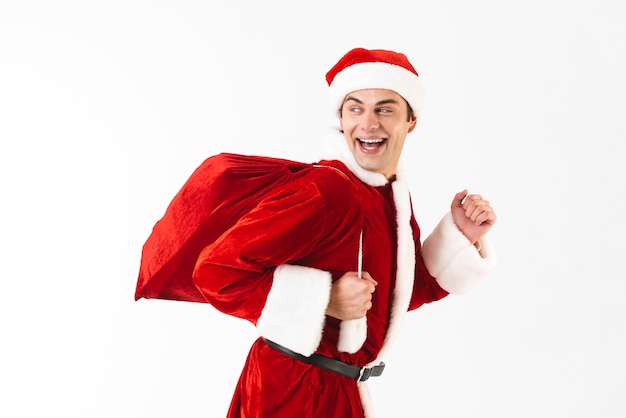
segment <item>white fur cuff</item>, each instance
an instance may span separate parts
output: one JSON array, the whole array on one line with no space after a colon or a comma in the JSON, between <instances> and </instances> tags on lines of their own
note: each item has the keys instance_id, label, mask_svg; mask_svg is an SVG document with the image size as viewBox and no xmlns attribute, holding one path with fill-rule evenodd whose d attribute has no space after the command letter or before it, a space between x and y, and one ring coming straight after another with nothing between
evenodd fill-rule
<instances>
[{"instance_id":1,"label":"white fur cuff","mask_svg":"<svg viewBox=\"0 0 626 418\"><path fill-rule=\"evenodd\" d=\"M423 244L422 249L422 254L426 266L430 274L435 277L442 288L452 294L462 294L468 291L488 273L495 267L496 260L495 253L489 240L484 236L480 241L480 253L463 234L454 223L451 213L447 213Z\"/></svg>"},{"instance_id":2,"label":"white fur cuff","mask_svg":"<svg viewBox=\"0 0 626 418\"><path fill-rule=\"evenodd\" d=\"M269 293L263 310L257 322L257 328L260 335L305 356L313 354L321 340L325 319L325 312L329 301L332 278L329 272L308 267L292 265L281 265L275 269L272 287Z\"/></svg>"}]
</instances>

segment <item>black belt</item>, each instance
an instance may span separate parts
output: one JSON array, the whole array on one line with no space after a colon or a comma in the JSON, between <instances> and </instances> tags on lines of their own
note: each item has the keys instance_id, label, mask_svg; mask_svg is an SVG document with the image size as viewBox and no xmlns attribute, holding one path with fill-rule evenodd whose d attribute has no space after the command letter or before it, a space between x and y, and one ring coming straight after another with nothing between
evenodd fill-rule
<instances>
[{"instance_id":1,"label":"black belt","mask_svg":"<svg viewBox=\"0 0 626 418\"><path fill-rule=\"evenodd\" d=\"M355 380L364 381L371 377L380 376L383 372L385 365L383 362L373 367L358 367L338 360L314 353L310 356L304 356L293 351L285 347L275 343L267 339L263 338L264 342L270 347L297 360L316 366L325 370L349 377Z\"/></svg>"}]
</instances>

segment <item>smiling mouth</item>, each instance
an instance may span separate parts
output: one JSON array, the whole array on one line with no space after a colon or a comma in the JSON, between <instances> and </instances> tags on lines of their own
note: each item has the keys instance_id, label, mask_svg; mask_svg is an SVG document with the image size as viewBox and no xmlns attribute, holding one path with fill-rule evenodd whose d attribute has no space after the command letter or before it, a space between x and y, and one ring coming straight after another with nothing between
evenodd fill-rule
<instances>
[{"instance_id":1,"label":"smiling mouth","mask_svg":"<svg viewBox=\"0 0 626 418\"><path fill-rule=\"evenodd\" d=\"M386 138L357 138L357 140L361 147L363 149L370 152L375 151L380 147L386 142Z\"/></svg>"}]
</instances>

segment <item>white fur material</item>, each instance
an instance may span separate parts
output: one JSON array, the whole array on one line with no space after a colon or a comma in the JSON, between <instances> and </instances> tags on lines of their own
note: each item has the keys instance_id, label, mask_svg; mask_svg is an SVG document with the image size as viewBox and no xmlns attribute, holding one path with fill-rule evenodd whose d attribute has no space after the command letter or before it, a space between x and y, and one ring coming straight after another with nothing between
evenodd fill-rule
<instances>
[{"instance_id":1,"label":"white fur material","mask_svg":"<svg viewBox=\"0 0 626 418\"><path fill-rule=\"evenodd\" d=\"M400 166L396 175L396 180L392 184L393 194L397 215L397 265L393 304L391 309L389 327L382 347L378 356L370 365L377 364L384 359L398 336L410 303L415 277L415 243L413 239L413 231L410 224L412 210L409 191L403 170Z\"/></svg>"},{"instance_id":2,"label":"white fur material","mask_svg":"<svg viewBox=\"0 0 626 418\"><path fill-rule=\"evenodd\" d=\"M329 301L332 278L329 272L308 267L292 265L281 265L275 269L272 287L267 298L263 311L257 322L257 329L260 335L305 356L313 354L319 345L325 321L325 312Z\"/></svg>"},{"instance_id":3,"label":"white fur material","mask_svg":"<svg viewBox=\"0 0 626 418\"><path fill-rule=\"evenodd\" d=\"M495 252L489 240L485 236L479 241L480 251L463 235L454 222L451 213L447 213L443 218L424 243L422 247L422 253L426 267L431 275L435 277L442 288L452 294L463 294L467 292L487 274L492 271L496 263Z\"/></svg>"},{"instance_id":4,"label":"white fur material","mask_svg":"<svg viewBox=\"0 0 626 418\"><path fill-rule=\"evenodd\" d=\"M403 67L382 62L366 62L353 65L344 69L336 75L330 86L329 92L330 100L334 115L336 116L346 96L352 92L364 89L385 89L395 91L409 103L415 114L419 116L423 109L424 97L424 88L421 79L415 74Z\"/></svg>"},{"instance_id":5,"label":"white fur material","mask_svg":"<svg viewBox=\"0 0 626 418\"><path fill-rule=\"evenodd\" d=\"M375 418L375 414L373 402L367 381L358 382L358 388L360 396L365 418Z\"/></svg>"},{"instance_id":6,"label":"white fur material","mask_svg":"<svg viewBox=\"0 0 626 418\"><path fill-rule=\"evenodd\" d=\"M394 202L396 207L398 228L397 232L398 240L397 269L393 303L391 311L389 327L382 347L377 358L367 365L371 367L380 363L391 349L399 333L409 306L413 288L415 269L415 247L410 220L412 210L409 191L403 170L400 166L396 176L396 180L392 185L394 196ZM365 417L370 418L375 418L374 406L367 382L359 382L358 386Z\"/></svg>"},{"instance_id":7,"label":"white fur material","mask_svg":"<svg viewBox=\"0 0 626 418\"><path fill-rule=\"evenodd\" d=\"M352 320L343 320L340 325L339 339L337 345L339 351L352 354L357 352L363 345L367 337L367 320L365 316L361 318Z\"/></svg>"}]
</instances>

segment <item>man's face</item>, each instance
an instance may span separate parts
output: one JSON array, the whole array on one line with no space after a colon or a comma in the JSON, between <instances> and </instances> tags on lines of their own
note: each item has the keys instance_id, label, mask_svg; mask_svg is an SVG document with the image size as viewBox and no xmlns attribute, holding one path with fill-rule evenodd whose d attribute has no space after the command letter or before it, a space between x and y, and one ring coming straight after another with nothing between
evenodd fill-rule
<instances>
[{"instance_id":1,"label":"man's face","mask_svg":"<svg viewBox=\"0 0 626 418\"><path fill-rule=\"evenodd\" d=\"M413 130L416 124L415 116L408 117L408 107L406 101L396 92L383 89L366 89L353 92L347 95L342 106L340 122L348 146L359 165L366 170L380 173L389 178L396 174L397 167L407 134Z\"/></svg>"}]
</instances>

